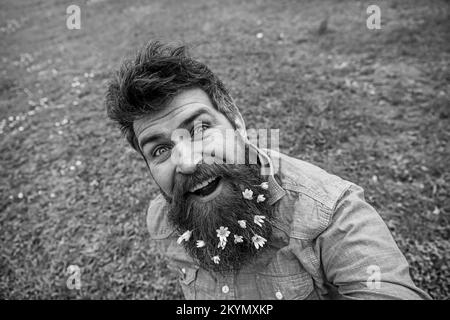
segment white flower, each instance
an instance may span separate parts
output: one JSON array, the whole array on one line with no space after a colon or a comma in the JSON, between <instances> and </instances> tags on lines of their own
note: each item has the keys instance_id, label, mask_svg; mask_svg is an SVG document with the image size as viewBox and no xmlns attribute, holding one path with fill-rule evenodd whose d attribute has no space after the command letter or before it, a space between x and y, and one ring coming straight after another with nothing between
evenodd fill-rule
<instances>
[{"instance_id":1,"label":"white flower","mask_svg":"<svg viewBox=\"0 0 450 320\"><path fill-rule=\"evenodd\" d=\"M262 227L262 223L264 223L264 219L267 217L260 215L255 215L254 218L254 223L261 227Z\"/></svg>"},{"instance_id":2,"label":"white flower","mask_svg":"<svg viewBox=\"0 0 450 320\"><path fill-rule=\"evenodd\" d=\"M242 192L244 199L251 200L253 199L253 191L248 189L244 189L246 190L243 192Z\"/></svg>"},{"instance_id":3,"label":"white flower","mask_svg":"<svg viewBox=\"0 0 450 320\"><path fill-rule=\"evenodd\" d=\"M185 232L177 239L177 243L180 244L181 244L182 241L188 241L191 235L192 231L187 230L187 231Z\"/></svg>"},{"instance_id":4,"label":"white flower","mask_svg":"<svg viewBox=\"0 0 450 320\"><path fill-rule=\"evenodd\" d=\"M197 240L196 243L196 247L199 248L203 247L205 246L205 242L202 240Z\"/></svg>"},{"instance_id":5,"label":"white flower","mask_svg":"<svg viewBox=\"0 0 450 320\"><path fill-rule=\"evenodd\" d=\"M246 228L246 220L239 220L237 221L241 228Z\"/></svg>"},{"instance_id":6,"label":"white flower","mask_svg":"<svg viewBox=\"0 0 450 320\"><path fill-rule=\"evenodd\" d=\"M234 243L242 243L243 241L243 236L240 236L235 234L234 237Z\"/></svg>"},{"instance_id":7,"label":"white flower","mask_svg":"<svg viewBox=\"0 0 450 320\"><path fill-rule=\"evenodd\" d=\"M260 187L265 190L267 190L269 187L268 182L264 182L262 183L261 183Z\"/></svg>"},{"instance_id":8,"label":"white flower","mask_svg":"<svg viewBox=\"0 0 450 320\"><path fill-rule=\"evenodd\" d=\"M257 203L263 202L267 199L263 196L265 195L259 194L261 195L258 195L257 199Z\"/></svg>"},{"instance_id":9,"label":"white flower","mask_svg":"<svg viewBox=\"0 0 450 320\"><path fill-rule=\"evenodd\" d=\"M264 246L264 245L267 240L264 238L260 236L255 234L252 238L252 241L256 249L260 249L259 248Z\"/></svg>"},{"instance_id":10,"label":"white flower","mask_svg":"<svg viewBox=\"0 0 450 320\"><path fill-rule=\"evenodd\" d=\"M211 258L215 264L219 264L220 258L219 256L214 256Z\"/></svg>"},{"instance_id":11,"label":"white flower","mask_svg":"<svg viewBox=\"0 0 450 320\"><path fill-rule=\"evenodd\" d=\"M221 242L226 242L228 237L230 233L230 231L228 231L228 227L224 227L222 226L218 229L216 229L217 235L219 238Z\"/></svg>"},{"instance_id":12,"label":"white flower","mask_svg":"<svg viewBox=\"0 0 450 320\"><path fill-rule=\"evenodd\" d=\"M224 241L220 240L218 246L216 247L221 248L223 249L221 250L225 249L225 248L227 241L227 240Z\"/></svg>"}]
</instances>

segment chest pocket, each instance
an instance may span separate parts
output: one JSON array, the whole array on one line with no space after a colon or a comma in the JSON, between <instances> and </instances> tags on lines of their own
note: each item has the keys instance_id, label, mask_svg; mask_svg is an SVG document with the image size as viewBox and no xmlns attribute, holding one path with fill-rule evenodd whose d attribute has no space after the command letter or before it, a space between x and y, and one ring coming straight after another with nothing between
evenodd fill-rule
<instances>
[{"instance_id":1,"label":"chest pocket","mask_svg":"<svg viewBox=\"0 0 450 320\"><path fill-rule=\"evenodd\" d=\"M216 290L215 282L211 275L203 269L198 266L188 266L186 267L178 267L179 278L180 284L186 300L206 300L215 299L215 288Z\"/></svg>"},{"instance_id":2,"label":"chest pocket","mask_svg":"<svg viewBox=\"0 0 450 320\"><path fill-rule=\"evenodd\" d=\"M268 300L293 300L314 299L315 295L313 281L310 275L306 271L298 274L285 276L258 274L256 277L258 290L260 294L261 299Z\"/></svg>"},{"instance_id":3,"label":"chest pocket","mask_svg":"<svg viewBox=\"0 0 450 320\"><path fill-rule=\"evenodd\" d=\"M192 267L187 268L181 267L183 268L178 268L177 270L179 274L179 281L183 292L186 299L188 300L192 300L196 299L195 290L195 282L198 270L198 268L190 268Z\"/></svg>"}]
</instances>

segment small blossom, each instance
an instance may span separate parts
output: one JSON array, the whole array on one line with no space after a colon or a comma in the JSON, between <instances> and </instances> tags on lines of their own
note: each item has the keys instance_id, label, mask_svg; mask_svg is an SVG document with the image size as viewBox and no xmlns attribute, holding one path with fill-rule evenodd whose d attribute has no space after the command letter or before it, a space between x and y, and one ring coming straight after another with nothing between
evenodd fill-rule
<instances>
[{"instance_id":1,"label":"small blossom","mask_svg":"<svg viewBox=\"0 0 450 320\"><path fill-rule=\"evenodd\" d=\"M83 163L79 160L77 160L75 163L76 166L79 166Z\"/></svg>"},{"instance_id":2,"label":"small blossom","mask_svg":"<svg viewBox=\"0 0 450 320\"><path fill-rule=\"evenodd\" d=\"M188 230L182 234L177 240L177 243L180 244L181 244L182 241L188 241L190 237L192 232Z\"/></svg>"},{"instance_id":3,"label":"small blossom","mask_svg":"<svg viewBox=\"0 0 450 320\"><path fill-rule=\"evenodd\" d=\"M248 189L244 189L246 190L242 193L244 198L244 199L251 200L253 199L253 191Z\"/></svg>"},{"instance_id":4,"label":"small blossom","mask_svg":"<svg viewBox=\"0 0 450 320\"><path fill-rule=\"evenodd\" d=\"M241 228L246 228L246 220L238 220L238 224L239 224Z\"/></svg>"},{"instance_id":5,"label":"small blossom","mask_svg":"<svg viewBox=\"0 0 450 320\"><path fill-rule=\"evenodd\" d=\"M228 237L230 233L230 231L228 231L228 227L225 227L221 226L220 228L216 230L217 234L217 238L218 236L221 242L226 242Z\"/></svg>"},{"instance_id":6,"label":"small blossom","mask_svg":"<svg viewBox=\"0 0 450 320\"><path fill-rule=\"evenodd\" d=\"M242 243L243 241L243 236L237 235L235 233L234 238L234 243Z\"/></svg>"},{"instance_id":7,"label":"small blossom","mask_svg":"<svg viewBox=\"0 0 450 320\"><path fill-rule=\"evenodd\" d=\"M262 223L264 223L264 219L267 217L260 215L255 215L254 218L254 223L261 227L262 227Z\"/></svg>"},{"instance_id":8,"label":"small blossom","mask_svg":"<svg viewBox=\"0 0 450 320\"><path fill-rule=\"evenodd\" d=\"M219 264L220 260L220 257L216 255L217 256L214 256L211 258L215 264Z\"/></svg>"},{"instance_id":9,"label":"small blossom","mask_svg":"<svg viewBox=\"0 0 450 320\"><path fill-rule=\"evenodd\" d=\"M261 195L258 195L257 199L257 203L263 202L267 199L263 196L265 195L259 194Z\"/></svg>"},{"instance_id":10,"label":"small blossom","mask_svg":"<svg viewBox=\"0 0 450 320\"><path fill-rule=\"evenodd\" d=\"M19 193L18 193L17 197L20 199L22 199L24 196L22 192L21 192Z\"/></svg>"},{"instance_id":11,"label":"small blossom","mask_svg":"<svg viewBox=\"0 0 450 320\"><path fill-rule=\"evenodd\" d=\"M267 190L269 187L268 182L264 182L262 183L261 183L260 187L265 190Z\"/></svg>"},{"instance_id":12,"label":"small blossom","mask_svg":"<svg viewBox=\"0 0 450 320\"><path fill-rule=\"evenodd\" d=\"M252 238L252 241L256 249L262 248L267 240L264 238L260 236L255 234Z\"/></svg>"},{"instance_id":13,"label":"small blossom","mask_svg":"<svg viewBox=\"0 0 450 320\"><path fill-rule=\"evenodd\" d=\"M197 240L196 243L196 247L199 248L203 247L205 246L205 242L202 240Z\"/></svg>"},{"instance_id":14,"label":"small blossom","mask_svg":"<svg viewBox=\"0 0 450 320\"><path fill-rule=\"evenodd\" d=\"M217 247L223 249L221 250L225 249L226 243L227 243L226 239L225 241L220 240L222 241L219 241L219 243Z\"/></svg>"}]
</instances>

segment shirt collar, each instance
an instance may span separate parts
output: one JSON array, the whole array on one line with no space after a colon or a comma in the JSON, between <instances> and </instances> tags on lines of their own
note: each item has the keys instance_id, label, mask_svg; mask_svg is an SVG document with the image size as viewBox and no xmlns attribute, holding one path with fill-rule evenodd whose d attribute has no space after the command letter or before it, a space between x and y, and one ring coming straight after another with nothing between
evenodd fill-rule
<instances>
[{"instance_id":1,"label":"shirt collar","mask_svg":"<svg viewBox=\"0 0 450 320\"><path fill-rule=\"evenodd\" d=\"M256 151L261 164L262 174L268 176L268 181L269 189L268 187L269 197L269 204L272 205L282 198L286 193L286 192L280 185L277 181L275 177L276 173L279 172L279 161L274 162L268 154L269 150L260 148L249 142L249 146L255 151Z\"/></svg>"}]
</instances>

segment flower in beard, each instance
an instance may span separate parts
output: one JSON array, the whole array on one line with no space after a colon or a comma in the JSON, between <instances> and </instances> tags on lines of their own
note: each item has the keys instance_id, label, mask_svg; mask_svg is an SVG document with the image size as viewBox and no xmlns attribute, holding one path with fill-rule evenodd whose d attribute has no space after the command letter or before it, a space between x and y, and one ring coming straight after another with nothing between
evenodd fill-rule
<instances>
[{"instance_id":1,"label":"flower in beard","mask_svg":"<svg viewBox=\"0 0 450 320\"><path fill-rule=\"evenodd\" d=\"M255 234L252 238L252 241L256 249L262 248L267 240L264 238L260 236Z\"/></svg>"},{"instance_id":2,"label":"flower in beard","mask_svg":"<svg viewBox=\"0 0 450 320\"><path fill-rule=\"evenodd\" d=\"M221 226L220 228L216 230L217 234L217 236L219 239L219 241L218 248L222 248L222 250L226 248L225 247L227 242L227 237L229 236L230 232L229 230L228 232L228 227L225 227Z\"/></svg>"},{"instance_id":3,"label":"flower in beard","mask_svg":"<svg viewBox=\"0 0 450 320\"><path fill-rule=\"evenodd\" d=\"M241 228L246 228L246 220L238 220L238 223Z\"/></svg>"},{"instance_id":4,"label":"flower in beard","mask_svg":"<svg viewBox=\"0 0 450 320\"><path fill-rule=\"evenodd\" d=\"M217 238L218 236L221 242L226 242L228 237L230 233L230 231L228 231L228 227L225 227L221 226L220 228L216 230L217 234Z\"/></svg>"},{"instance_id":5,"label":"flower in beard","mask_svg":"<svg viewBox=\"0 0 450 320\"><path fill-rule=\"evenodd\" d=\"M222 248L220 249L224 250L226 245L227 241L219 241L219 243L217 247L218 248Z\"/></svg>"},{"instance_id":6,"label":"flower in beard","mask_svg":"<svg viewBox=\"0 0 450 320\"><path fill-rule=\"evenodd\" d=\"M203 247L205 246L205 242L202 240L197 240L196 243L196 247L199 248Z\"/></svg>"},{"instance_id":7,"label":"flower in beard","mask_svg":"<svg viewBox=\"0 0 450 320\"><path fill-rule=\"evenodd\" d=\"M253 191L249 189L245 189L245 190L246 191L242 192L244 199L251 200L253 199Z\"/></svg>"},{"instance_id":8,"label":"flower in beard","mask_svg":"<svg viewBox=\"0 0 450 320\"><path fill-rule=\"evenodd\" d=\"M182 234L177 240L177 243L180 244L184 241L188 241L190 239L192 232L193 231L188 230Z\"/></svg>"},{"instance_id":9,"label":"flower in beard","mask_svg":"<svg viewBox=\"0 0 450 320\"><path fill-rule=\"evenodd\" d=\"M262 227L262 225L264 222L264 220L266 217L262 215L255 215L254 218L254 223L259 226Z\"/></svg>"},{"instance_id":10,"label":"flower in beard","mask_svg":"<svg viewBox=\"0 0 450 320\"><path fill-rule=\"evenodd\" d=\"M265 190L267 190L269 186L268 183L269 182L264 182L260 184L260 187Z\"/></svg>"},{"instance_id":11,"label":"flower in beard","mask_svg":"<svg viewBox=\"0 0 450 320\"><path fill-rule=\"evenodd\" d=\"M234 238L234 242L235 244L240 243L244 242L243 241L243 236L237 235L235 233Z\"/></svg>"},{"instance_id":12,"label":"flower in beard","mask_svg":"<svg viewBox=\"0 0 450 320\"><path fill-rule=\"evenodd\" d=\"M265 195L260 194L259 196L258 194L257 201L258 203L263 202L267 199L263 196Z\"/></svg>"},{"instance_id":13,"label":"flower in beard","mask_svg":"<svg viewBox=\"0 0 450 320\"><path fill-rule=\"evenodd\" d=\"M219 264L220 260L220 257L216 255L217 256L213 256L211 259L215 264Z\"/></svg>"}]
</instances>

